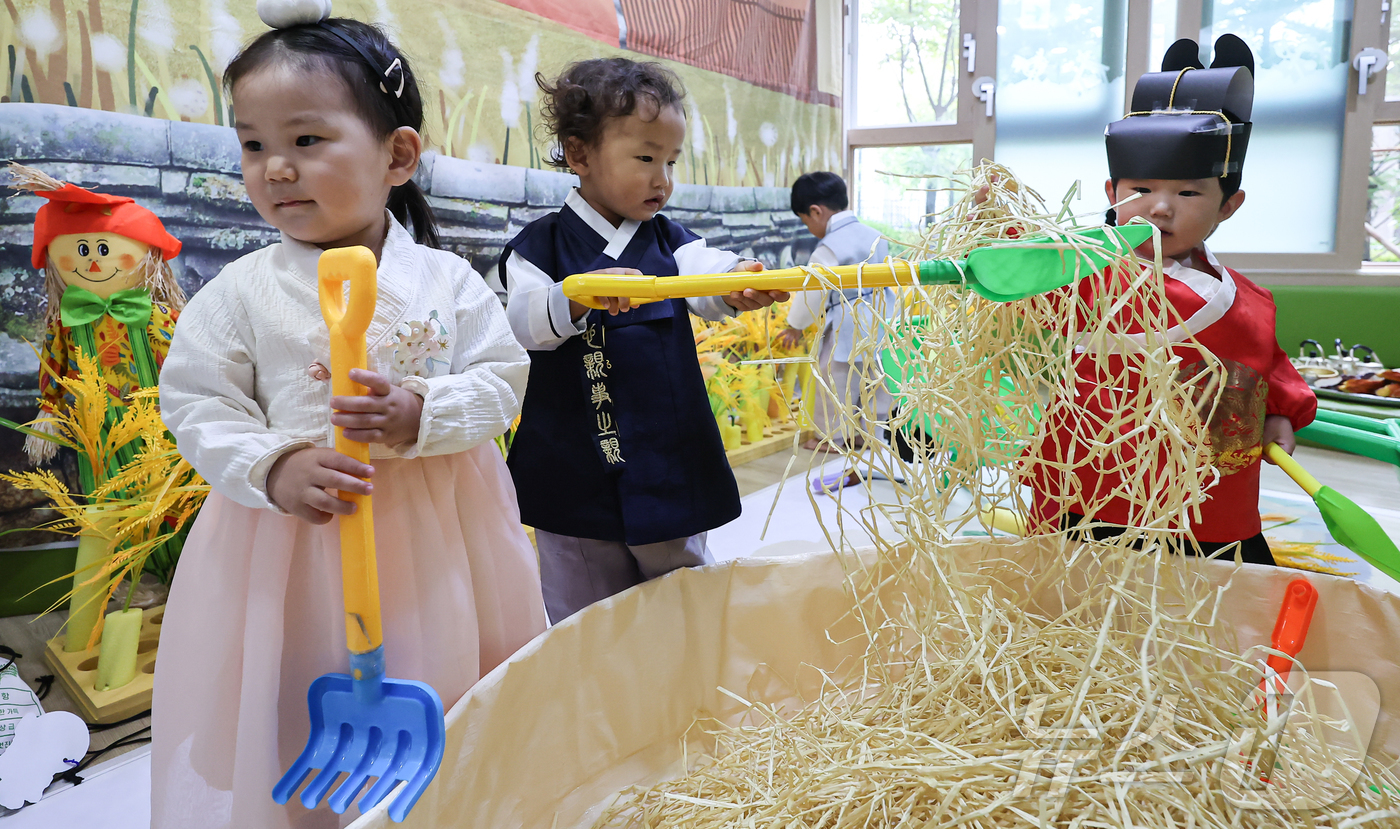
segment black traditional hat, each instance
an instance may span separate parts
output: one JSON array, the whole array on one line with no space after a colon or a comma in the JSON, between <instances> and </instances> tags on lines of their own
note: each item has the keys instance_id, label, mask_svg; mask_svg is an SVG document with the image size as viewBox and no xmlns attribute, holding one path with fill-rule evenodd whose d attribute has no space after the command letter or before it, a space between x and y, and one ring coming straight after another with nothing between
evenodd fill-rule
<instances>
[{"instance_id":1,"label":"black traditional hat","mask_svg":"<svg viewBox=\"0 0 1400 829\"><path fill-rule=\"evenodd\" d=\"M1254 58L1247 44L1231 33L1216 40L1212 65L1207 69L1201 64L1197 42L1183 38L1174 43L1165 55L1161 72L1143 75L1135 85L1131 110L1124 119L1111 123L1105 130L1109 169L1111 179L1195 179L1227 176L1241 172L1250 134L1254 81Z\"/></svg>"}]
</instances>

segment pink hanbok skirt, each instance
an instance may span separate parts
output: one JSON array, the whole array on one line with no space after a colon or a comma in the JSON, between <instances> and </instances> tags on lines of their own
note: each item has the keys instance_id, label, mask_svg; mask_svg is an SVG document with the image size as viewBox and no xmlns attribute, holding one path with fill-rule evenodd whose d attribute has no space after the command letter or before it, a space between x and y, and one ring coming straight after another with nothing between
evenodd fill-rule
<instances>
[{"instance_id":1,"label":"pink hanbok skirt","mask_svg":"<svg viewBox=\"0 0 1400 829\"><path fill-rule=\"evenodd\" d=\"M317 526L265 510L250 509L212 493L187 539L165 614L155 676L152 761L153 829L272 829L345 826L358 813L353 805L344 816L304 808L295 797L286 807L273 802L271 788L305 746L309 731L306 692L312 680L325 673L348 672L337 523ZM520 522L513 485L498 449L489 442L464 453L415 459L375 459L374 512L387 676L429 682L449 709L477 680L546 628L537 559Z\"/></svg>"}]
</instances>

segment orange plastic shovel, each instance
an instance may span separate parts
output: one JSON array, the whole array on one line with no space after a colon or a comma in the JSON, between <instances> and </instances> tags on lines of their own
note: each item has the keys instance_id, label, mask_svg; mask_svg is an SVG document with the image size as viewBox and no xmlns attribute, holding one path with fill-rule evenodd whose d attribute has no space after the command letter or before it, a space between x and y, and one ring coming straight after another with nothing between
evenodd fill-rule
<instances>
[{"instance_id":1,"label":"orange plastic shovel","mask_svg":"<svg viewBox=\"0 0 1400 829\"><path fill-rule=\"evenodd\" d=\"M1296 578L1288 584L1271 639L1271 647L1288 655L1271 654L1266 661L1270 673L1277 676L1281 691L1286 691L1286 681L1293 664L1291 657L1296 657L1304 645L1318 599L1317 590L1305 578Z\"/></svg>"}]
</instances>

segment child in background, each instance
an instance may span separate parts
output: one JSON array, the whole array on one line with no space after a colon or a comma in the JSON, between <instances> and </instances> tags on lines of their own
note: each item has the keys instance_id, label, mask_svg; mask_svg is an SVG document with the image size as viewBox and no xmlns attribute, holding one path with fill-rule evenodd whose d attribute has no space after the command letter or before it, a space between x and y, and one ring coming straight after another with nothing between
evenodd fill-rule
<instances>
[{"instance_id":1,"label":"child in background","mask_svg":"<svg viewBox=\"0 0 1400 829\"><path fill-rule=\"evenodd\" d=\"M1191 361L1192 348L1206 349L1223 362L1225 389L1208 425L1219 478L1189 531L1202 553L1211 554L1237 542L1245 562L1274 564L1258 513L1260 456L1264 445L1273 441L1290 454L1295 447L1293 432L1313 421L1317 400L1276 342L1276 312L1269 292L1220 264L1203 242L1239 208L1246 194L1238 188L1249 135L1253 93L1253 57L1245 43L1231 34L1218 39L1211 69L1201 66L1196 42L1181 39L1166 53L1162 72L1142 76L1135 90L1131 115L1107 128L1107 143L1110 177L1105 190L1120 222L1139 216L1160 228L1166 292L1181 323L1165 333L1183 359L1183 375L1205 367ZM1030 462L1035 520L1047 530L1084 521L1083 503L1107 498L1121 479L1118 472L1077 469L1079 495L1052 465ZM1070 458L1076 441L1090 439L1092 425L1068 420L1048 411L1044 425L1051 433L1042 450L1051 462ZM1098 385L1094 351L1086 350L1074 360L1080 387L1089 405L1108 405L1108 395L1093 392ZM1112 498L1091 519L1113 525L1132 524L1131 504ZM1094 288L1104 279L1125 279L1128 275L1111 271L1081 281L1075 288L1084 302L1092 303ZM1090 531L1099 537L1116 529L1099 525ZM1106 354L1115 372L1123 358ZM1137 254L1152 257L1151 240Z\"/></svg>"},{"instance_id":2,"label":"child in background","mask_svg":"<svg viewBox=\"0 0 1400 829\"><path fill-rule=\"evenodd\" d=\"M524 522L535 528L545 605L555 624L592 603L681 567L710 562L704 534L740 515L739 496L707 398L688 313L713 320L787 299L787 293L747 290L724 297L661 301L631 308L626 297L601 298L607 313L567 299L560 283L571 274L590 272L672 275L730 272L740 264L739 255L707 247L701 238L659 214L671 194L686 127L679 79L659 65L616 58L583 61L570 66L553 82L535 78L544 93L542 113L557 144L551 163L577 173L580 182L560 210L531 223L505 248L499 270L508 291L507 316L518 339L530 352L531 370L521 419L508 456Z\"/></svg>"},{"instance_id":3,"label":"child in background","mask_svg":"<svg viewBox=\"0 0 1400 829\"><path fill-rule=\"evenodd\" d=\"M181 452L214 488L191 533L166 610L153 708L152 805L154 827L335 827L342 822L325 804L310 813L299 803L275 805L271 788L308 742L307 688L318 675L347 671L338 526L333 519L355 509L334 492L373 493L387 676L428 682L448 708L482 676L545 628L534 553L523 530L505 465L492 439L506 430L518 411L529 364L493 294L461 258L432 247L437 235L425 197L412 181L421 153L422 100L408 60L376 28L348 19L323 19L314 12L258 37L226 69L248 195L263 219L282 232L282 241L229 264L189 302L163 369L161 409ZM331 397L328 332L318 305L317 264L321 251L354 245L369 247L379 260L377 307L368 332L371 371L351 372L368 394ZM331 449L334 425L343 427L345 439L372 444L371 467Z\"/></svg>"},{"instance_id":4,"label":"child in background","mask_svg":"<svg viewBox=\"0 0 1400 829\"><path fill-rule=\"evenodd\" d=\"M810 410L817 435L803 444L804 449L830 451L861 448L860 436L844 434L852 405L861 406L861 398L869 396L871 405L861 415L868 425L887 416L891 403L879 366L866 365L864 361L850 362L853 344L874 334L878 317L897 307L894 289L862 289L807 291L795 295L787 321L789 327L778 335L781 343L789 348L797 347L804 329L826 316L817 341L816 370L825 378L832 394L818 392ZM820 243L809 258L809 264L829 267L886 261L889 246L878 231L859 222L849 209L846 182L836 173L821 171L802 175L792 185L791 208Z\"/></svg>"}]
</instances>

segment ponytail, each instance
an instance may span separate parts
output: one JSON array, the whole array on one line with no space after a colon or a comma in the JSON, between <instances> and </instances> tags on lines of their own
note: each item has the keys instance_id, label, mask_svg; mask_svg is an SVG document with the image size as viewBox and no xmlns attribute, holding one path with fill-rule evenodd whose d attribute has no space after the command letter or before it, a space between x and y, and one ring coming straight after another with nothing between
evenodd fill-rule
<instances>
[{"instance_id":1,"label":"ponytail","mask_svg":"<svg viewBox=\"0 0 1400 829\"><path fill-rule=\"evenodd\" d=\"M412 227L415 239L418 244L433 248L441 248L441 241L434 213L423 191L415 181L411 180L395 187L391 191L388 203L388 208L393 216L403 225Z\"/></svg>"}]
</instances>

